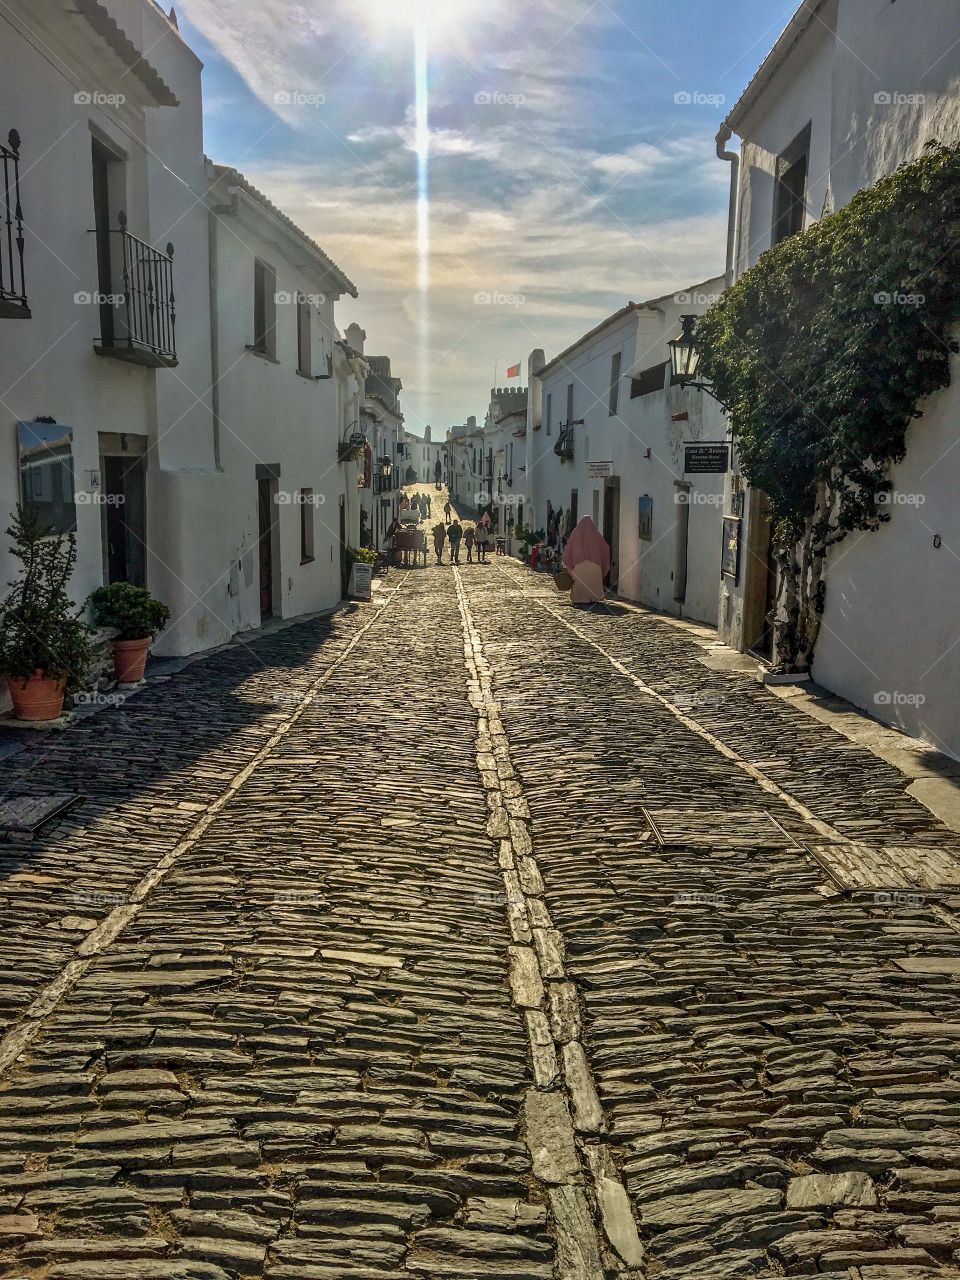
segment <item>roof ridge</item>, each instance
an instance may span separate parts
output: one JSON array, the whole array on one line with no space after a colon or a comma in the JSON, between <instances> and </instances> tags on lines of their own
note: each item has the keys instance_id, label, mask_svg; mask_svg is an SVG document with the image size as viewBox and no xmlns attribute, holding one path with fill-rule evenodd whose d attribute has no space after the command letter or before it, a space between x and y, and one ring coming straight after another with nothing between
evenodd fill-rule
<instances>
[{"instance_id":1,"label":"roof ridge","mask_svg":"<svg viewBox=\"0 0 960 1280\"><path fill-rule=\"evenodd\" d=\"M333 259L327 254L316 240L305 232L298 224L257 187L235 166L221 165L211 162L216 170L222 174L234 174L237 185L306 243L339 277L346 287L346 291L355 298L359 295L357 287Z\"/></svg>"}]
</instances>

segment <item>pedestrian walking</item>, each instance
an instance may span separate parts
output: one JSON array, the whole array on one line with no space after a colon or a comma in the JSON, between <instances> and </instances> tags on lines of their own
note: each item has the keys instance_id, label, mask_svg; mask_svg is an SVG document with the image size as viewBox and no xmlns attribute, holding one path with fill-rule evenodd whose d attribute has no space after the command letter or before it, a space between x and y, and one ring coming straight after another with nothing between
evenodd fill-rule
<instances>
[{"instance_id":1,"label":"pedestrian walking","mask_svg":"<svg viewBox=\"0 0 960 1280\"><path fill-rule=\"evenodd\" d=\"M432 531L437 566L443 563L443 551L447 535L445 526L438 522Z\"/></svg>"},{"instance_id":2,"label":"pedestrian walking","mask_svg":"<svg viewBox=\"0 0 960 1280\"><path fill-rule=\"evenodd\" d=\"M473 563L473 550L476 534L473 526L470 526L465 529L463 536L463 541L465 545L467 554L467 563Z\"/></svg>"},{"instance_id":3,"label":"pedestrian walking","mask_svg":"<svg viewBox=\"0 0 960 1280\"><path fill-rule=\"evenodd\" d=\"M397 538L402 530L402 525L398 517L395 517L387 529L385 535L387 555L389 563L393 564L397 563L397 549L396 551Z\"/></svg>"},{"instance_id":4,"label":"pedestrian walking","mask_svg":"<svg viewBox=\"0 0 960 1280\"><path fill-rule=\"evenodd\" d=\"M449 500L447 500L444 506L444 512L445 520L449 523L451 519L452 513L452 509Z\"/></svg>"},{"instance_id":5,"label":"pedestrian walking","mask_svg":"<svg viewBox=\"0 0 960 1280\"><path fill-rule=\"evenodd\" d=\"M460 545L463 534L463 530L458 521L454 520L447 529L447 535L450 545L450 562L453 564L459 564L459 557Z\"/></svg>"},{"instance_id":6,"label":"pedestrian walking","mask_svg":"<svg viewBox=\"0 0 960 1280\"><path fill-rule=\"evenodd\" d=\"M428 492L424 497L425 505L425 516L429 519L431 515L432 500Z\"/></svg>"},{"instance_id":7,"label":"pedestrian walking","mask_svg":"<svg viewBox=\"0 0 960 1280\"><path fill-rule=\"evenodd\" d=\"M485 523L481 522L477 527L475 537L477 552L478 563L486 563L486 554L491 542L491 535L489 529Z\"/></svg>"}]
</instances>

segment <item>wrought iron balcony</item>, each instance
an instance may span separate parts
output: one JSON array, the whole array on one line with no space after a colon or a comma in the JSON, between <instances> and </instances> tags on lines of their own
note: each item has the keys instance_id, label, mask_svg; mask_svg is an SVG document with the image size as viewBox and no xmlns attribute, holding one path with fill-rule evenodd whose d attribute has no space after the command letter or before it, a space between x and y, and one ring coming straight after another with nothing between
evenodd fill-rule
<instances>
[{"instance_id":1,"label":"wrought iron balcony","mask_svg":"<svg viewBox=\"0 0 960 1280\"><path fill-rule=\"evenodd\" d=\"M561 424L561 429L554 446L554 453L563 461L574 459L574 441L573 424Z\"/></svg>"},{"instance_id":2,"label":"wrought iron balcony","mask_svg":"<svg viewBox=\"0 0 960 1280\"><path fill-rule=\"evenodd\" d=\"M101 338L94 343L97 354L147 367L175 367L178 363L175 332L176 316L173 280L173 245L168 242L165 254L127 232L127 216L121 211L118 215L119 229L98 229L93 233L97 236L101 289L97 296L101 319ZM109 286L118 279L121 287L116 293Z\"/></svg>"},{"instance_id":3,"label":"wrought iron balcony","mask_svg":"<svg viewBox=\"0 0 960 1280\"><path fill-rule=\"evenodd\" d=\"M20 198L20 137L16 129L10 129L7 145L0 144L0 162L2 166L3 190L2 227L0 231L0 318L31 318L31 313L28 304L25 286L23 216Z\"/></svg>"}]
</instances>

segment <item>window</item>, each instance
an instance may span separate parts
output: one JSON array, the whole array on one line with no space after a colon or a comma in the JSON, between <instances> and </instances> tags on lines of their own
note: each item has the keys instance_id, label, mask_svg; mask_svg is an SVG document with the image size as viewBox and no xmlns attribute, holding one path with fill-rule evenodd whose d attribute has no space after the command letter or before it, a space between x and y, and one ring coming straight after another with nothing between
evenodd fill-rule
<instances>
[{"instance_id":1,"label":"window","mask_svg":"<svg viewBox=\"0 0 960 1280\"><path fill-rule=\"evenodd\" d=\"M631 377L631 399L663 391L665 383L666 372L670 365L669 360L641 371L636 375Z\"/></svg>"},{"instance_id":2,"label":"window","mask_svg":"<svg viewBox=\"0 0 960 1280\"><path fill-rule=\"evenodd\" d=\"M301 564L306 564L314 561L314 493L312 488L302 488L299 493L300 507L300 528Z\"/></svg>"},{"instance_id":3,"label":"window","mask_svg":"<svg viewBox=\"0 0 960 1280\"><path fill-rule=\"evenodd\" d=\"M18 422L18 437L21 501L38 512L41 522L59 535L77 529L74 488L73 443L73 429L54 422Z\"/></svg>"},{"instance_id":4,"label":"window","mask_svg":"<svg viewBox=\"0 0 960 1280\"><path fill-rule=\"evenodd\" d=\"M638 534L639 540L652 541L652 498L648 495L641 495L639 499Z\"/></svg>"},{"instance_id":5,"label":"window","mask_svg":"<svg viewBox=\"0 0 960 1280\"><path fill-rule=\"evenodd\" d=\"M258 259L255 263L254 278L254 338L251 349L272 359L276 359L276 272L270 265Z\"/></svg>"},{"instance_id":6,"label":"window","mask_svg":"<svg viewBox=\"0 0 960 1280\"><path fill-rule=\"evenodd\" d=\"M93 197L101 335L105 345L109 347L113 345L115 338L126 336L117 332L120 315L111 299L121 294L123 289L123 254L119 236L112 234L120 229L120 215L126 208L126 167L123 159L95 136L92 140L92 163Z\"/></svg>"},{"instance_id":7,"label":"window","mask_svg":"<svg viewBox=\"0 0 960 1280\"><path fill-rule=\"evenodd\" d=\"M619 396L619 390L621 375L622 352L615 352L612 357L611 366L611 375L608 407L610 416L616 416L618 412Z\"/></svg>"},{"instance_id":8,"label":"window","mask_svg":"<svg viewBox=\"0 0 960 1280\"><path fill-rule=\"evenodd\" d=\"M546 395L545 420L545 431L548 436L552 434L552 394Z\"/></svg>"},{"instance_id":9,"label":"window","mask_svg":"<svg viewBox=\"0 0 960 1280\"><path fill-rule=\"evenodd\" d=\"M568 427L573 422L574 414L574 385L572 382L567 385L566 402L566 423Z\"/></svg>"},{"instance_id":10,"label":"window","mask_svg":"<svg viewBox=\"0 0 960 1280\"><path fill-rule=\"evenodd\" d=\"M312 314L309 302L303 296L298 296L297 305L298 372L308 377L312 377Z\"/></svg>"},{"instance_id":11,"label":"window","mask_svg":"<svg viewBox=\"0 0 960 1280\"><path fill-rule=\"evenodd\" d=\"M809 124L777 159L774 204L774 216L772 241L774 245L803 229L806 205L810 136Z\"/></svg>"}]
</instances>

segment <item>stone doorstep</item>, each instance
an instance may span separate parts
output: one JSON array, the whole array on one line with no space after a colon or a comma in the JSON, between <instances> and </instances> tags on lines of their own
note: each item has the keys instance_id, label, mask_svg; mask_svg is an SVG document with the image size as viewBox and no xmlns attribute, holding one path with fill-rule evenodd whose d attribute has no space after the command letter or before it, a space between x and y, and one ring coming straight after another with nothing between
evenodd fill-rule
<instances>
[{"instance_id":1,"label":"stone doorstep","mask_svg":"<svg viewBox=\"0 0 960 1280\"><path fill-rule=\"evenodd\" d=\"M71 727L80 717L73 711L65 711L58 718L47 720L31 720L21 719L11 714L0 715L0 730L48 732L61 732Z\"/></svg>"}]
</instances>

